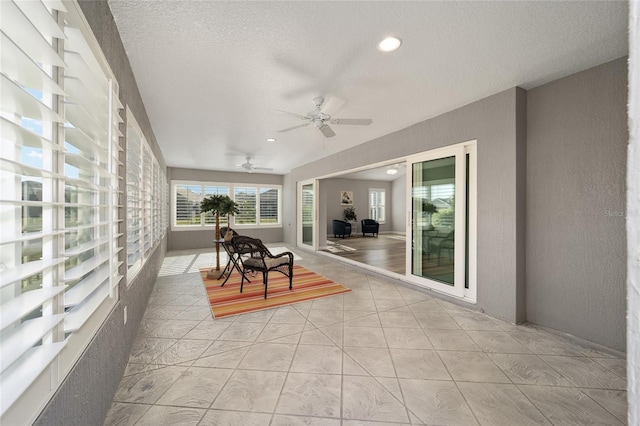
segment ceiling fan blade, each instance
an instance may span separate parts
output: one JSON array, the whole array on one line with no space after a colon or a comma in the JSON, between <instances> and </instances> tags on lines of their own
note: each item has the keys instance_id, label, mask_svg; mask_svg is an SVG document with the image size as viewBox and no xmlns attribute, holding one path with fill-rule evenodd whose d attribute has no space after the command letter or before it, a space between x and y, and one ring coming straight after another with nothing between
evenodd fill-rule
<instances>
[{"instance_id":1,"label":"ceiling fan blade","mask_svg":"<svg viewBox=\"0 0 640 426\"><path fill-rule=\"evenodd\" d=\"M275 111L292 116L303 120L310 120L310 118L306 116L290 112L276 109Z\"/></svg>"},{"instance_id":2,"label":"ceiling fan blade","mask_svg":"<svg viewBox=\"0 0 640 426\"><path fill-rule=\"evenodd\" d=\"M259 170L272 171L273 169L274 168L260 167L254 167L251 169L255 170Z\"/></svg>"},{"instance_id":3,"label":"ceiling fan blade","mask_svg":"<svg viewBox=\"0 0 640 426\"><path fill-rule=\"evenodd\" d=\"M319 127L318 128L323 134L326 138L328 138L336 136L336 133L326 124Z\"/></svg>"},{"instance_id":4,"label":"ceiling fan blade","mask_svg":"<svg viewBox=\"0 0 640 426\"><path fill-rule=\"evenodd\" d=\"M343 119L337 118L331 120L332 125L333 124L340 125L368 125L372 124L372 119Z\"/></svg>"},{"instance_id":5,"label":"ceiling fan blade","mask_svg":"<svg viewBox=\"0 0 640 426\"><path fill-rule=\"evenodd\" d=\"M306 123L304 124L303 124L295 126L288 128L283 129L278 131L278 133L282 133L285 132L299 128L305 127L312 123Z\"/></svg>"},{"instance_id":6,"label":"ceiling fan blade","mask_svg":"<svg viewBox=\"0 0 640 426\"><path fill-rule=\"evenodd\" d=\"M337 112L345 103L345 101L338 97L331 97L323 104L321 108L321 112L330 116Z\"/></svg>"}]
</instances>

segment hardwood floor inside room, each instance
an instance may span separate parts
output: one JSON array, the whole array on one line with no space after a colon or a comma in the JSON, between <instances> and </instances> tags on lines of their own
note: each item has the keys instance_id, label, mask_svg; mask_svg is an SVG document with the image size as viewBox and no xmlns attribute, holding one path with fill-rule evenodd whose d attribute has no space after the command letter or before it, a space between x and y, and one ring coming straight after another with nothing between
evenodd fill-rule
<instances>
[{"instance_id":1,"label":"hardwood floor inside room","mask_svg":"<svg viewBox=\"0 0 640 426\"><path fill-rule=\"evenodd\" d=\"M375 238L369 234L365 237L353 233L351 237L341 238L327 237L328 249L322 251L328 252L335 255L400 274L404 274L406 258L405 251L405 239L404 235L396 234L382 234Z\"/></svg>"}]
</instances>

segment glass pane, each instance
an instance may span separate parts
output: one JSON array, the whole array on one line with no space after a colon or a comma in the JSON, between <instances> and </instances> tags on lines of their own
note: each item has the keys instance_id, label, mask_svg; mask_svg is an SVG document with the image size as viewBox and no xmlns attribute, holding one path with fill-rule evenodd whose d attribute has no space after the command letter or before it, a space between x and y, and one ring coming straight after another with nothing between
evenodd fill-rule
<instances>
[{"instance_id":1,"label":"glass pane","mask_svg":"<svg viewBox=\"0 0 640 426\"><path fill-rule=\"evenodd\" d=\"M176 185L175 189L176 191L176 226L181 226L200 225L200 203L202 196L201 192L203 188L199 185Z\"/></svg>"},{"instance_id":2,"label":"glass pane","mask_svg":"<svg viewBox=\"0 0 640 426\"><path fill-rule=\"evenodd\" d=\"M313 184L308 184L302 186L302 240L303 244L312 245L313 243L313 203L314 193Z\"/></svg>"},{"instance_id":3,"label":"glass pane","mask_svg":"<svg viewBox=\"0 0 640 426\"><path fill-rule=\"evenodd\" d=\"M413 164L413 185L412 189L413 227L412 274L438 281L450 285L454 285L454 260L455 249L454 244L455 218L455 156Z\"/></svg>"},{"instance_id":4,"label":"glass pane","mask_svg":"<svg viewBox=\"0 0 640 426\"><path fill-rule=\"evenodd\" d=\"M240 213L235 215L235 224L241 225L256 224L257 219L256 216L256 206L257 188L248 188L236 187L234 196Z\"/></svg>"},{"instance_id":5,"label":"glass pane","mask_svg":"<svg viewBox=\"0 0 640 426\"><path fill-rule=\"evenodd\" d=\"M212 195L224 195L229 196L229 187L223 186L213 186L205 185L204 190L203 199ZM215 215L210 211L204 214L205 224L210 225L215 225ZM219 222L220 226L227 226L227 217L224 215L219 217Z\"/></svg>"},{"instance_id":6,"label":"glass pane","mask_svg":"<svg viewBox=\"0 0 640 426\"><path fill-rule=\"evenodd\" d=\"M260 224L275 224L279 223L278 214L278 190L271 188L265 188L260 190Z\"/></svg>"}]
</instances>

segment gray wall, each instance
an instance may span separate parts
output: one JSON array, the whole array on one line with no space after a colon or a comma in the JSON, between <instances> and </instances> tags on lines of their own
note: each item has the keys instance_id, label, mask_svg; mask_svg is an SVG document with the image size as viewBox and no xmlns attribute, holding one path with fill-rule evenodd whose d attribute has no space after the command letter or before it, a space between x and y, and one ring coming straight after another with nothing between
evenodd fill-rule
<instances>
[{"instance_id":1,"label":"gray wall","mask_svg":"<svg viewBox=\"0 0 640 426\"><path fill-rule=\"evenodd\" d=\"M523 124L521 115L527 113L519 105L526 94L522 89L512 88L458 109L366 143L292 170L285 178L285 223L295 223L296 182L383 161L475 139L478 143L478 291L476 307L495 317L512 322L524 321L524 310L522 304L518 304L518 297L524 287L524 272L517 270L524 267L523 250L517 250L523 236L518 230L519 221L524 221L524 211L517 208L523 194L518 194L519 175L521 181L524 165L518 148L522 142L516 127ZM284 230L284 241L294 244L296 240L296 229L288 225Z\"/></svg>"},{"instance_id":2,"label":"gray wall","mask_svg":"<svg viewBox=\"0 0 640 426\"><path fill-rule=\"evenodd\" d=\"M391 206L392 216L391 231L395 232L406 233L406 220L407 216L406 211L406 176L403 176L392 181L391 198Z\"/></svg>"},{"instance_id":3,"label":"gray wall","mask_svg":"<svg viewBox=\"0 0 640 426\"><path fill-rule=\"evenodd\" d=\"M101 425L104 421L127 363L131 346L143 315L166 251L166 240L164 240L155 249L129 287L126 283L127 279L123 279L119 287L120 300L88 346L78 361L36 421L36 425ZM131 109L161 165L165 164L152 130L131 69L111 13L106 1L80 1L79 3L120 85L120 100ZM125 305L128 309L128 323L123 325L123 312ZM119 175L126 176L126 168L120 167ZM126 266L122 267L121 273L126 274ZM123 208L120 213L121 217L125 217ZM127 233L123 223L121 231ZM126 241L126 235L120 239Z\"/></svg>"},{"instance_id":4,"label":"gray wall","mask_svg":"<svg viewBox=\"0 0 640 426\"><path fill-rule=\"evenodd\" d=\"M354 206L357 217L357 233L361 232L360 220L368 218L368 205L369 189L373 188L385 190L385 198L386 206L390 206L391 194L391 182L380 181L351 179L329 178L320 181L320 193L323 194L325 202L320 204L320 208L326 210L326 218L325 227L319 222L319 229L325 229L328 236L333 236L332 220L337 219L344 220L344 210L347 206L340 205L340 191L352 191L354 195ZM392 215L391 209L387 209L387 217L385 223L380 225L380 232L390 231L391 227Z\"/></svg>"},{"instance_id":5,"label":"gray wall","mask_svg":"<svg viewBox=\"0 0 640 426\"><path fill-rule=\"evenodd\" d=\"M181 180L199 182L242 183L253 184L266 184L283 185L283 175L239 172L226 172L196 169L174 168L167 168L169 183L173 180ZM173 231L170 227L168 235L168 250L178 250L208 248L212 247L212 242L215 237L215 230L197 230L193 231L185 230ZM283 241L282 227L276 228L244 228L238 230L241 234L261 239L264 243L279 242Z\"/></svg>"},{"instance_id":6,"label":"gray wall","mask_svg":"<svg viewBox=\"0 0 640 426\"><path fill-rule=\"evenodd\" d=\"M626 277L625 186L627 134L626 113L627 66L624 58L553 82L528 91L527 204L527 317L532 322L560 330L621 350L625 349L625 281Z\"/></svg>"}]
</instances>

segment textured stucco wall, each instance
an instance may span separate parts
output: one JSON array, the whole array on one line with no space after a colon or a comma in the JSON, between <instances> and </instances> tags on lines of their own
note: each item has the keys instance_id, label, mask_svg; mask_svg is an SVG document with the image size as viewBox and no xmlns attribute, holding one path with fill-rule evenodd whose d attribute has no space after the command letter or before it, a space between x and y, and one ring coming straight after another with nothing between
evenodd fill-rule
<instances>
[{"instance_id":1,"label":"textured stucco wall","mask_svg":"<svg viewBox=\"0 0 640 426\"><path fill-rule=\"evenodd\" d=\"M526 291L527 317L529 321L559 330L620 350L625 348L625 282L626 272L625 193L627 132L627 59L622 58L538 87L528 92L527 179L526 183L527 201Z\"/></svg>"},{"instance_id":2,"label":"textured stucco wall","mask_svg":"<svg viewBox=\"0 0 640 426\"><path fill-rule=\"evenodd\" d=\"M518 97L522 96L521 89L513 88L404 129L295 169L285 176L285 224L295 223L296 182L383 161L475 139L477 140L478 164L478 294L476 307L495 317L512 322L520 321L522 314L517 311L517 288L525 284L516 282L524 275L517 270L524 262L517 257L525 254L517 249L518 234L517 225L519 220L524 220L524 212L517 209L517 129ZM296 240L295 226L286 226L284 230L284 241L294 244Z\"/></svg>"},{"instance_id":3,"label":"textured stucco wall","mask_svg":"<svg viewBox=\"0 0 640 426\"><path fill-rule=\"evenodd\" d=\"M406 180L404 176L392 181L391 200L392 222L391 227L391 231L405 233L406 231L406 206L405 208L406 200Z\"/></svg>"},{"instance_id":4,"label":"textured stucco wall","mask_svg":"<svg viewBox=\"0 0 640 426\"><path fill-rule=\"evenodd\" d=\"M169 167L167 172L170 185L172 180L179 180L199 182L205 182L265 184L283 185L283 175L239 172L226 172L196 169L174 168ZM215 230L200 230L190 231L184 230L172 231L170 226L168 237L168 250L178 250L208 248L212 247L215 234ZM276 228L253 228L237 229L241 234L261 239L265 243L279 242L283 241L282 227Z\"/></svg>"},{"instance_id":5,"label":"textured stucco wall","mask_svg":"<svg viewBox=\"0 0 640 426\"><path fill-rule=\"evenodd\" d=\"M143 267L130 285L123 279L119 287L119 301L94 337L73 368L35 422L36 425L49 425L82 426L103 424L128 360L130 349L138 329L166 251L166 238L154 250ZM149 122L130 66L107 2L101 1L78 1L120 85L120 98L122 103L130 107L161 165L165 164ZM124 307L127 307L128 324L123 325ZM119 174L126 177L126 169L121 166ZM119 214L123 217L126 207ZM126 273L124 265L120 273ZM127 233L123 226L121 231ZM126 236L121 241L126 241Z\"/></svg>"},{"instance_id":6,"label":"textured stucco wall","mask_svg":"<svg viewBox=\"0 0 640 426\"><path fill-rule=\"evenodd\" d=\"M627 345L628 421L629 425L640 425L640 1L631 1L629 15L629 88L628 119L630 138L627 162L627 230L628 241L627 268L627 286L628 290L627 309L628 316Z\"/></svg>"}]
</instances>

